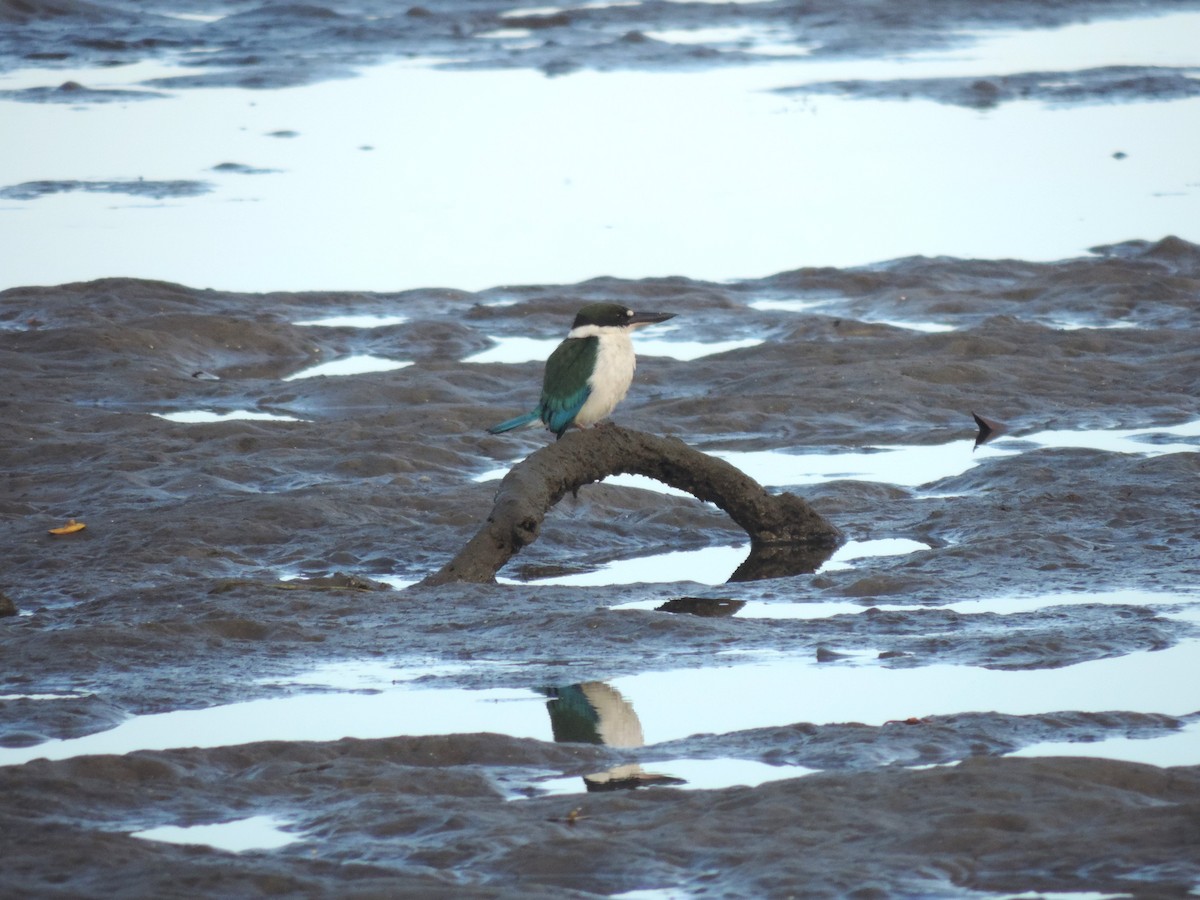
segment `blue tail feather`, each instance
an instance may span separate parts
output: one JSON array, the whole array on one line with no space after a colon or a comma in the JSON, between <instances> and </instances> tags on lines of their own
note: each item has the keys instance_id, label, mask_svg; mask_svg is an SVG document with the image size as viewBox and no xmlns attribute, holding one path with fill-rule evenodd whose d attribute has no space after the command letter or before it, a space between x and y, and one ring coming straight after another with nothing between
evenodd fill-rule
<instances>
[{"instance_id":1,"label":"blue tail feather","mask_svg":"<svg viewBox=\"0 0 1200 900\"><path fill-rule=\"evenodd\" d=\"M508 420L488 428L488 432L492 434L498 434L512 430L532 423L540 418L540 410L534 410L527 413Z\"/></svg>"}]
</instances>

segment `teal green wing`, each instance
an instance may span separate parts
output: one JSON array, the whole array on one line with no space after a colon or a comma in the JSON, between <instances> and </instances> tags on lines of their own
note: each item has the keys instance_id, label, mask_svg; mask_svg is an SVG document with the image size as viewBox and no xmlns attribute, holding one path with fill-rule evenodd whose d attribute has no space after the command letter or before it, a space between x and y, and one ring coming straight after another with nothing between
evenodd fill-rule
<instances>
[{"instance_id":1,"label":"teal green wing","mask_svg":"<svg viewBox=\"0 0 1200 900\"><path fill-rule=\"evenodd\" d=\"M561 436L571 424L591 393L588 380L594 370L599 342L595 337L570 338L562 342L548 358L545 369L540 408L541 416L548 429Z\"/></svg>"}]
</instances>

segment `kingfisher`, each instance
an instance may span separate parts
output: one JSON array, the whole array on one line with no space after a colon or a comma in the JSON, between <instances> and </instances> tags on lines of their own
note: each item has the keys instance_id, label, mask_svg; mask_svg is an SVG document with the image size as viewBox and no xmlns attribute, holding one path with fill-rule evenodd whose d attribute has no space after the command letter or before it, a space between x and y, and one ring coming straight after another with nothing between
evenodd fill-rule
<instances>
[{"instance_id":1,"label":"kingfisher","mask_svg":"<svg viewBox=\"0 0 1200 900\"><path fill-rule=\"evenodd\" d=\"M572 425L582 429L607 418L625 396L631 384L636 364L630 333L637 328L662 322L674 317L674 313L638 312L616 303L594 303L584 307L579 311L567 336L546 361L540 402L531 411L491 427L488 432L498 434L540 421L560 439Z\"/></svg>"}]
</instances>

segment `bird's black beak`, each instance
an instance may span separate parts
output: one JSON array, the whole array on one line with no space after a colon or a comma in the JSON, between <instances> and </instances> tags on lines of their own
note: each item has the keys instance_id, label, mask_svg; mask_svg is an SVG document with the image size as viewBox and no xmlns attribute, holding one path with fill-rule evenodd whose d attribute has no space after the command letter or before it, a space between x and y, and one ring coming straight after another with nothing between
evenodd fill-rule
<instances>
[{"instance_id":1,"label":"bird's black beak","mask_svg":"<svg viewBox=\"0 0 1200 900\"><path fill-rule=\"evenodd\" d=\"M663 322L677 315L673 313L651 312L635 312L628 320L629 327L634 328Z\"/></svg>"}]
</instances>

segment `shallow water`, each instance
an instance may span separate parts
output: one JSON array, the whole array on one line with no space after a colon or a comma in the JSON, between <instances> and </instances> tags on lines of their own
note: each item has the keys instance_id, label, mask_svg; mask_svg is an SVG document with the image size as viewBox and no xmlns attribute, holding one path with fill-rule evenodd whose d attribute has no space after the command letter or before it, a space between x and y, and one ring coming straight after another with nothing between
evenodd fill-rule
<instances>
[{"instance_id":1,"label":"shallow water","mask_svg":"<svg viewBox=\"0 0 1200 900\"><path fill-rule=\"evenodd\" d=\"M744 339L715 342L685 341L650 338L639 335L633 338L636 353L643 357L661 357L686 361L763 344L762 339ZM545 360L561 341L562 337L544 338L502 337L488 336L496 345L462 360L468 363L520 363Z\"/></svg>"},{"instance_id":2,"label":"shallow water","mask_svg":"<svg viewBox=\"0 0 1200 900\"><path fill-rule=\"evenodd\" d=\"M847 305L848 298L844 296L830 296L822 299L806 298L773 298L750 301L749 307L756 310L835 315L842 314ZM934 334L958 331L968 326L965 322L932 321L913 318L900 318L881 316L873 313L868 309L858 309L854 310L857 320L925 333ZM1056 315L1031 317L1031 320L1042 322L1050 327L1066 330L1076 330L1088 328L1119 329L1137 327L1134 323L1126 321L1088 321Z\"/></svg>"},{"instance_id":3,"label":"shallow water","mask_svg":"<svg viewBox=\"0 0 1200 900\"><path fill-rule=\"evenodd\" d=\"M775 653L757 655L717 654L715 666L643 673L608 680L593 703L600 733L638 735L616 746L650 746L700 733L726 733L806 722L817 724L855 722L877 726L914 717L941 716L984 710L1007 715L1028 716L1069 710L1103 712L1115 710L1183 716L1195 713L1200 702L1192 674L1200 663L1200 641L1190 640L1161 651L1140 652L1053 669L1004 671L946 664L894 668L881 664L860 651L830 663ZM493 733L547 741L556 740L544 692L512 689L475 690L429 687L430 668L407 669L365 659L318 672L298 673L293 682L311 688L323 682L333 692L311 693L133 717L109 730L79 738L46 742L32 747L0 748L0 767L38 759L67 759L82 755L116 754L181 747L215 747L264 741L332 741L347 737L366 739L405 735ZM1175 764L1200 765L1200 733L1194 729L1162 739ZM1112 744L1120 758L1152 762L1160 751L1155 739ZM1055 744L1045 754L1062 753L1065 745Z\"/></svg>"},{"instance_id":4,"label":"shallow water","mask_svg":"<svg viewBox=\"0 0 1200 900\"><path fill-rule=\"evenodd\" d=\"M1015 750L1012 755L1022 757L1077 756L1119 760L1165 767L1197 765L1200 758L1200 723L1189 725L1170 735L1149 739L1138 740L1129 738L1113 737L1090 743L1055 741L1040 742Z\"/></svg>"},{"instance_id":5,"label":"shallow water","mask_svg":"<svg viewBox=\"0 0 1200 900\"><path fill-rule=\"evenodd\" d=\"M403 685L405 672L362 661L363 678L371 680L374 686L351 693L339 692L318 693L133 717L112 729L76 739L55 741L29 748L0 748L0 765L12 765L39 758L66 759L80 755L113 754L178 747L215 747L269 740L302 741L327 741L350 737L369 739L401 734L426 735L485 732L548 740L552 738L543 698L531 691L517 690L414 689L391 685L393 680Z\"/></svg>"},{"instance_id":6,"label":"shallow water","mask_svg":"<svg viewBox=\"0 0 1200 900\"><path fill-rule=\"evenodd\" d=\"M771 765L751 760L735 759L662 759L641 765L622 767L617 776L627 778L638 776L651 785L655 776L681 780L683 784L666 782L672 786L698 790L717 789L734 786L755 786L786 778L800 777L816 770L794 765ZM579 794L586 789L586 779L572 776L533 780L529 786L539 795L562 795Z\"/></svg>"},{"instance_id":7,"label":"shallow water","mask_svg":"<svg viewBox=\"0 0 1200 900\"><path fill-rule=\"evenodd\" d=\"M943 445L887 446L837 453L791 453L781 450L753 451L712 451L712 455L729 462L764 486L773 487L813 484L842 479L878 482L916 487L965 472L986 459L1003 457L1018 451L1006 451L993 446L974 448L974 441L962 440ZM643 476L622 475L604 479L607 483L682 495L679 491ZM474 481L485 482L502 478L510 469L490 469L476 476Z\"/></svg>"},{"instance_id":8,"label":"shallow water","mask_svg":"<svg viewBox=\"0 0 1200 900\"><path fill-rule=\"evenodd\" d=\"M822 601L799 603L759 601L724 601L735 604L730 616L751 619L824 619L839 615L859 615L870 609L901 612L938 609L971 614L988 613L1010 615L1062 606L1102 604L1117 605L1147 605L1162 610L1161 615L1192 622L1200 613L1200 596L1188 594L1172 594L1139 590L1037 595L1026 597L1004 597L946 602L934 605L894 604L871 601ZM659 599L630 601L612 608L617 610L630 609L652 610L662 606Z\"/></svg>"},{"instance_id":9,"label":"shallow water","mask_svg":"<svg viewBox=\"0 0 1200 900\"><path fill-rule=\"evenodd\" d=\"M712 450L712 455L729 462L765 487L782 487L817 484L837 480L876 482L914 488L929 486L940 480L960 475L988 460L997 460L1034 449L1076 448L1147 456L1200 451L1200 419L1177 425L1134 429L1045 430L1017 436L1007 436L978 447L972 439L932 445L880 445L858 450L824 453L812 452L798 453L781 450L747 451ZM678 491L646 477L623 475L605 479L609 483L681 495ZM484 482L501 478L511 469L498 467L479 474L472 480Z\"/></svg>"},{"instance_id":10,"label":"shallow water","mask_svg":"<svg viewBox=\"0 0 1200 900\"><path fill-rule=\"evenodd\" d=\"M716 280L765 274L806 263L845 266L916 254L1041 260L1071 257L1098 243L1169 233L1199 239L1200 197L1192 164L1198 100L1051 108L1019 102L983 114L926 102L898 103L769 93L774 88L826 79L974 75L1120 59L1152 65L1197 65L1193 12L1154 19L992 35L977 45L886 61L796 61L688 72L581 72L553 80L529 71L443 71L420 61L382 64L349 79L272 91L191 88L169 98L81 107L0 100L7 127L42 139L6 142L0 151L6 186L42 180L189 179L213 189L200 197L155 199L76 192L0 203L0 236L10 252L0 287L132 274L203 286L249 290L338 288L384 290L435 285L474 289L502 284L574 281L602 274L636 277L677 273ZM165 74L161 61L83 71L26 69L0 74L0 90L59 84L69 78L92 87L124 86ZM630 167L621 148L630 129L638 132L640 166ZM46 254L64 233L72 236L70 254ZM213 170L228 161L270 174ZM475 135L489 135L487 156L477 156ZM876 152L879 134L888 134L888 153ZM827 173L820 181L796 176L805 170Z\"/></svg>"},{"instance_id":11,"label":"shallow water","mask_svg":"<svg viewBox=\"0 0 1200 900\"><path fill-rule=\"evenodd\" d=\"M711 547L689 551L678 551L614 561L593 571L521 581L500 577L499 583L523 583L568 586L594 586L651 583L686 582L710 585L724 584L749 555L749 546L745 543L727 547ZM849 540L841 546L817 569L818 573L852 568L856 561L879 557L897 556L930 549L928 544L904 538L888 538L863 541Z\"/></svg>"},{"instance_id":12,"label":"shallow water","mask_svg":"<svg viewBox=\"0 0 1200 900\"><path fill-rule=\"evenodd\" d=\"M222 412L213 410L183 410L181 411L151 414L171 422L190 424L202 424L237 420L297 422L302 420L294 416L250 410L231 410Z\"/></svg>"},{"instance_id":13,"label":"shallow water","mask_svg":"<svg viewBox=\"0 0 1200 900\"><path fill-rule=\"evenodd\" d=\"M885 445L837 454L798 454L779 451L715 451L714 455L726 460L765 486L787 486L812 484L841 479L887 483L907 487L922 487L963 473L987 460L1003 458L1033 449L1077 448L1149 456L1200 451L1200 419L1175 426L1135 429L1048 430L1017 436L1005 437L983 446L964 440L938 445L897 446ZM1184 438L1173 442L1167 438Z\"/></svg>"},{"instance_id":14,"label":"shallow water","mask_svg":"<svg viewBox=\"0 0 1200 900\"><path fill-rule=\"evenodd\" d=\"M302 840L303 836L282 830L291 823L285 819L273 816L254 816L243 819L219 823L185 826L165 825L134 832L130 835L141 839L188 845L199 845L234 853L256 850L274 850Z\"/></svg>"},{"instance_id":15,"label":"shallow water","mask_svg":"<svg viewBox=\"0 0 1200 900\"><path fill-rule=\"evenodd\" d=\"M306 368L282 379L287 382L307 378L327 376L332 377L392 371L413 365L413 362L389 359L363 354L330 361Z\"/></svg>"},{"instance_id":16,"label":"shallow water","mask_svg":"<svg viewBox=\"0 0 1200 900\"><path fill-rule=\"evenodd\" d=\"M402 324L409 320L404 315L364 314L345 314L328 316L317 319L298 321L294 323L299 326L364 329L393 326Z\"/></svg>"},{"instance_id":17,"label":"shallow water","mask_svg":"<svg viewBox=\"0 0 1200 900\"><path fill-rule=\"evenodd\" d=\"M700 730L723 732L799 722L858 722L875 725L916 716L943 715L983 709L1014 715L1030 715L1064 710L1103 711L1116 709L1184 715L1194 712L1198 698L1185 673L1200 665L1200 643L1192 642L1168 650L1136 654L1047 671L1004 672L979 668L937 665L892 669L875 664L838 663L828 664L794 660L772 660L723 668L657 673L614 679L611 683L639 713L648 744L685 737ZM1200 759L1200 739L1191 748L1193 763ZM1101 696L1094 688L1099 682L1108 686ZM786 694L776 690L779 684L790 685Z\"/></svg>"}]
</instances>

